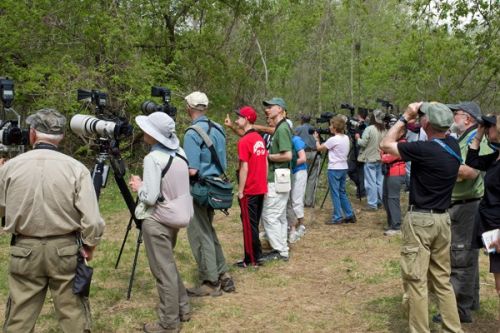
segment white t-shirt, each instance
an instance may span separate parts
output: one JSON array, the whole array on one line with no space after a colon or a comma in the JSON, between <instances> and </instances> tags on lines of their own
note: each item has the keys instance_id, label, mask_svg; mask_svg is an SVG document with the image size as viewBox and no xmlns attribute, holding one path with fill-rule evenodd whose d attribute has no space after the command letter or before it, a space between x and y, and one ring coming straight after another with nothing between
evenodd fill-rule
<instances>
[{"instance_id":1,"label":"white t-shirt","mask_svg":"<svg viewBox=\"0 0 500 333\"><path fill-rule=\"evenodd\" d=\"M348 136L343 134L338 134L330 138L323 143L328 149L328 156L329 160L328 165L328 169L341 170L348 169L348 165L347 161L350 148L350 141Z\"/></svg>"}]
</instances>

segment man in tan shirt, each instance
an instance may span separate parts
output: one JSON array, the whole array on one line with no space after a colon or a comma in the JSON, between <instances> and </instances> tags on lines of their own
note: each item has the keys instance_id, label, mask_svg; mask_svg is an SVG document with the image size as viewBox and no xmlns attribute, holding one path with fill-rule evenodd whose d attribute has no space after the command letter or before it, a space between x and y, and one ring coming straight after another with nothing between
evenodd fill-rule
<instances>
[{"instance_id":1,"label":"man in tan shirt","mask_svg":"<svg viewBox=\"0 0 500 333\"><path fill-rule=\"evenodd\" d=\"M104 223L100 215L96 195L88 169L78 161L58 151L58 146L64 135L65 117L55 110L43 109L25 119L30 126L29 137L34 149L10 160L0 167L0 216L5 217L4 231L13 235L11 244L9 270L9 295L3 332L30 332L34 330L35 323L44 303L46 292L50 288L56 315L63 332L90 332L90 311L87 297L73 294L72 289L77 262L77 254L80 249L77 243L77 235L81 234L83 245L81 252L90 260L96 245L100 242L104 228Z\"/></svg>"}]
</instances>

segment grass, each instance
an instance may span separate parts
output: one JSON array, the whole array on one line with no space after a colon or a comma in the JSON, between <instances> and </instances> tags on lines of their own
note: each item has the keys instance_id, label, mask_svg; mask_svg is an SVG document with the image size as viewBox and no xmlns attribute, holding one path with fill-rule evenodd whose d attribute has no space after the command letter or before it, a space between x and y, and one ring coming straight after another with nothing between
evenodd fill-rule
<instances>
[{"instance_id":1,"label":"grass","mask_svg":"<svg viewBox=\"0 0 500 333\"><path fill-rule=\"evenodd\" d=\"M236 283L237 292L220 297L191 300L193 319L182 327L184 332L406 332L406 323L401 307L402 292L399 267L399 237L387 238L382 235L385 216L384 212L366 213L360 212L361 202L353 201L359 223L328 227L322 223L330 217L331 207L328 199L324 208L306 209L307 232L303 239L291 246L291 257L289 263L277 262L255 269L230 269ZM91 305L93 317L93 332L139 332L144 322L155 320L158 298L154 280L149 270L144 248L141 244L131 299L126 298L138 233L134 226L130 231L118 269L114 267L129 219L128 211L114 182L111 178L101 195L100 206L107 224L105 235L95 254L95 258L91 263L95 271L91 292ZM475 323L464 325L464 332L494 332L499 324L494 320L498 305L492 275L488 273L487 257L481 255L481 308L475 316ZM235 207L228 218L217 212L214 224L229 264L241 259L243 251L239 209ZM195 285L197 278L197 269L189 247L185 230L181 230L175 251L177 264L186 286ZM49 294L35 330L42 333L59 332ZM0 265L0 303L5 304L8 292L7 279L8 264ZM3 233L0 237L0 258L4 264L8 262L10 236ZM0 306L0 317L3 317L4 306ZM429 311L436 312L434 304ZM438 331L439 327L435 325L431 328ZM324 198L320 192L318 200Z\"/></svg>"}]
</instances>

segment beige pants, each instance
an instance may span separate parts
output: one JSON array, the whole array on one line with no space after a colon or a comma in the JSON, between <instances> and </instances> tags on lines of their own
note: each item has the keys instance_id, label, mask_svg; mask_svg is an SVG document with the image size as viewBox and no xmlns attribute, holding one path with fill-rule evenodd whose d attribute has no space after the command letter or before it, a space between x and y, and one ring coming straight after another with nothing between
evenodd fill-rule
<instances>
[{"instance_id":1,"label":"beige pants","mask_svg":"<svg viewBox=\"0 0 500 333\"><path fill-rule=\"evenodd\" d=\"M33 332L37 318L43 306L47 290L50 289L56 315L63 333L90 332L91 319L88 299L72 294L72 288L77 262L78 247L73 236L62 236L58 237L37 239L19 237L15 245L10 248L9 277L9 296L7 302L3 332Z\"/></svg>"},{"instance_id":2,"label":"beige pants","mask_svg":"<svg viewBox=\"0 0 500 333\"><path fill-rule=\"evenodd\" d=\"M428 283L432 286L437 297L439 309L442 317L442 332L448 332L459 333L463 332L460 324L454 292L450 282L450 242L451 236L450 225L451 221L448 213L440 214L413 212L408 212L401 227L403 242L401 252L401 270L405 295L403 299L408 311L410 333L420 333L429 332L428 307Z\"/></svg>"}]
</instances>

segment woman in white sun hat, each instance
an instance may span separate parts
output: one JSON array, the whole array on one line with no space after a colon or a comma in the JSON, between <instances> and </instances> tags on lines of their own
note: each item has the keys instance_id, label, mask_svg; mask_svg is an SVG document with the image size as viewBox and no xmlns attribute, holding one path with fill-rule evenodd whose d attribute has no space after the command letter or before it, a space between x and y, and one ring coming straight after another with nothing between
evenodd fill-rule
<instances>
[{"instance_id":1,"label":"woman in white sun hat","mask_svg":"<svg viewBox=\"0 0 500 333\"><path fill-rule=\"evenodd\" d=\"M175 132L175 121L164 112L156 112L146 116L136 116L135 121L144 133L144 142L151 146L151 150L144 158L143 180L138 176L132 175L129 184L133 191L138 193L139 204L136 210L136 217L143 219L142 228L145 247L151 271L156 280L160 301L158 312L159 318L157 322L144 324L144 332L178 332L180 328L180 322L189 320L191 311L188 296L177 269L173 253L179 228L187 226L193 214L192 198L190 194L188 165Z\"/></svg>"}]
</instances>

